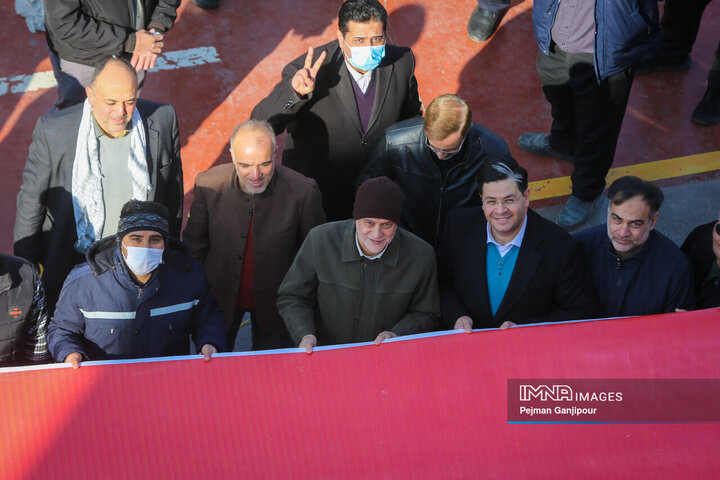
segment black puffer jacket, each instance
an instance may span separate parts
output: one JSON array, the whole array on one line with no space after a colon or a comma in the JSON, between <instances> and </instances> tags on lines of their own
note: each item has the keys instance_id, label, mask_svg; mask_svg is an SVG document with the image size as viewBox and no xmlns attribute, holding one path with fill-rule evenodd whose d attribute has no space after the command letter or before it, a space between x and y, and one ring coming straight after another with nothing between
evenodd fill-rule
<instances>
[{"instance_id":1,"label":"black puffer jacket","mask_svg":"<svg viewBox=\"0 0 720 480\"><path fill-rule=\"evenodd\" d=\"M127 56L135 49L135 12L128 0L45 0L45 19L48 44L60 57L73 62L91 65L104 58L112 55ZM144 17L143 28L147 30L152 28L163 33L172 27L176 18L180 0L142 0Z\"/></svg>"},{"instance_id":2,"label":"black puffer jacket","mask_svg":"<svg viewBox=\"0 0 720 480\"><path fill-rule=\"evenodd\" d=\"M475 123L471 128L460 152L449 160L453 165L448 171L444 182L439 168L426 144L422 118L413 118L396 124L388 128L383 142L378 147L373 158L359 178L358 184L370 178L386 175L401 187L404 199L400 225L435 247L446 216L451 209L479 205L480 199L477 193L476 174L488 156L509 156L509 150L505 141L487 128Z\"/></svg>"},{"instance_id":3,"label":"black puffer jacket","mask_svg":"<svg viewBox=\"0 0 720 480\"><path fill-rule=\"evenodd\" d=\"M47 324L48 320L44 292L37 271L32 264L20 258L7 255L0 255L0 366L6 366L50 361L46 340Z\"/></svg>"}]
</instances>

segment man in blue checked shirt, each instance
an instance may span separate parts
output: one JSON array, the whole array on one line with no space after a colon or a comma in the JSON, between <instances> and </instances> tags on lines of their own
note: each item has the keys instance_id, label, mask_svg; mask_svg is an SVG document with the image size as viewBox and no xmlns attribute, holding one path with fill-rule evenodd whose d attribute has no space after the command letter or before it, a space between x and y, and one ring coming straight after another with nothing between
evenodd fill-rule
<instances>
[{"instance_id":1,"label":"man in blue checked shirt","mask_svg":"<svg viewBox=\"0 0 720 480\"><path fill-rule=\"evenodd\" d=\"M48 334L49 351L56 360L71 363L75 369L84 360L140 358L189 354L190 334L207 361L225 346L225 329L222 314L208 287L202 266L191 258L188 248L180 242L168 236L168 209L157 202L132 200L123 205L116 235L95 242L87 252L87 262L75 268L65 281Z\"/></svg>"}]
</instances>

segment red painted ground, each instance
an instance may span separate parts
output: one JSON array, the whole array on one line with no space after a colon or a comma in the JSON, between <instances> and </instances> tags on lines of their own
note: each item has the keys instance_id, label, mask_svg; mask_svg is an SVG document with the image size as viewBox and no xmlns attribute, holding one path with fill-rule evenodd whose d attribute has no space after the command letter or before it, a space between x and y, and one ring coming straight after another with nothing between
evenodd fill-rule
<instances>
[{"instance_id":1,"label":"red painted ground","mask_svg":"<svg viewBox=\"0 0 720 480\"><path fill-rule=\"evenodd\" d=\"M150 74L142 96L175 105L180 117L186 190L190 191L196 174L213 165L229 161L227 139L235 124L247 119L255 103L267 94L279 78L282 67L310 46L333 40L340 0L277 0L249 3L244 0L223 0L219 11L204 11L184 0L176 26L167 36L166 51L213 45L218 51L221 63ZM531 181L568 175L572 167L556 159L539 159L521 151L515 141L524 132L547 131L550 124L549 106L543 98L534 64L537 50L530 21L531 0L516 4L504 20L499 32L488 42L479 45L466 38L466 21L475 4L474 0L431 1L389 0L385 2L390 14L390 36L394 43L411 46L417 57L417 75L421 97L427 102L442 93L457 93L469 100L476 119L504 137L519 161L529 168ZM693 55L691 71L682 74L660 73L636 78L617 153L615 167L720 150L720 125L704 128L690 123L690 113L704 92L706 75L720 32L720 2L712 2L707 8ZM56 93L52 89L21 94L7 93L0 98L0 251L11 251L16 196L35 120L52 106ZM23 18L14 14L14 0L0 0L0 78L50 70L43 33L29 34Z\"/></svg>"}]
</instances>

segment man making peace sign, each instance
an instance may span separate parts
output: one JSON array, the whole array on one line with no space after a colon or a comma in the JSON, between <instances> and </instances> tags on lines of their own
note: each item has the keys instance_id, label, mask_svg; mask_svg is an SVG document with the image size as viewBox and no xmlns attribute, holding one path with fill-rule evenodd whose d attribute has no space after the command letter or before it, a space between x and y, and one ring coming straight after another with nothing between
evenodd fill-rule
<instances>
[{"instance_id":1,"label":"man making peace sign","mask_svg":"<svg viewBox=\"0 0 720 480\"><path fill-rule=\"evenodd\" d=\"M253 118L267 120L278 134L287 129L282 163L316 180L322 193L325 212L329 221L351 218L355 181L372 149L384 135L385 128L401 120L420 115L420 103L414 71L415 60L410 48L386 45L387 12L377 0L347 0L339 10L337 40L308 51L283 68L281 80L267 97L258 103L252 114Z\"/></svg>"}]
</instances>

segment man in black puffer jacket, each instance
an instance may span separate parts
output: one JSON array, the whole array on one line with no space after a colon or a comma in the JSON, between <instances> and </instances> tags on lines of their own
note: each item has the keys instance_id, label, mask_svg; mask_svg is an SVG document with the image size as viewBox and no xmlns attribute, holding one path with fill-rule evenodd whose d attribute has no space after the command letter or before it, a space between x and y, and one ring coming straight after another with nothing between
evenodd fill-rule
<instances>
[{"instance_id":1,"label":"man in black puffer jacket","mask_svg":"<svg viewBox=\"0 0 720 480\"><path fill-rule=\"evenodd\" d=\"M38 272L30 262L14 256L0 254L0 367L34 363L42 363L50 360L46 339L48 317L44 291Z\"/></svg>"}]
</instances>

